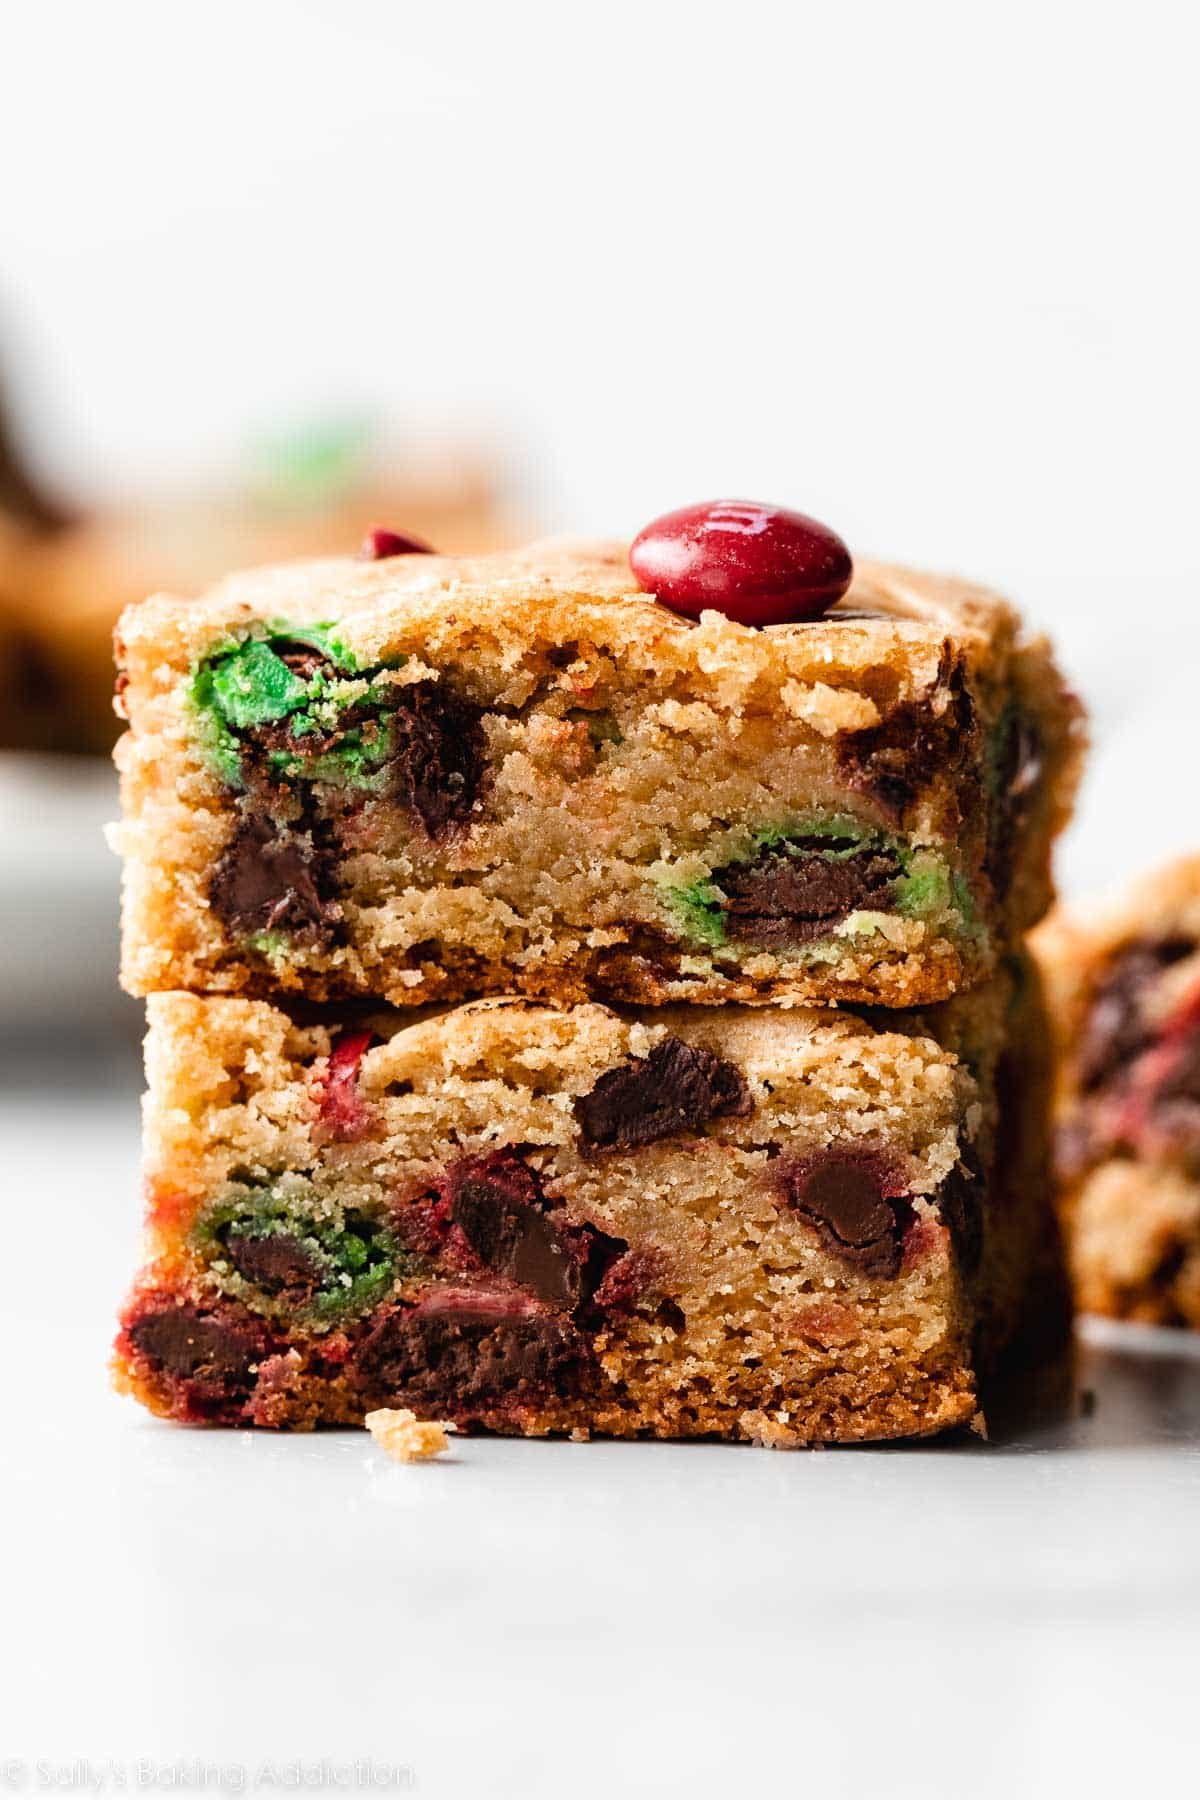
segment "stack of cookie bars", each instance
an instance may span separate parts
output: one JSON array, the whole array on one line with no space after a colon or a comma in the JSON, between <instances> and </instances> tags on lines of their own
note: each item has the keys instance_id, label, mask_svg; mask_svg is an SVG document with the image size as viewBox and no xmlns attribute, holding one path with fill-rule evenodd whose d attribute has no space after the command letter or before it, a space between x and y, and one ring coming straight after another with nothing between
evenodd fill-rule
<instances>
[{"instance_id":1,"label":"stack of cookie bars","mask_svg":"<svg viewBox=\"0 0 1200 1800\"><path fill-rule=\"evenodd\" d=\"M981 1382L1026 1329L1057 1316L1063 1288L1047 1180L1047 1031L1022 936L1048 906L1050 846L1070 807L1080 754L1080 716L1047 651L1000 598L961 583L865 564L824 616L756 628L714 609L686 619L637 583L622 545L560 542L484 559L389 553L282 567L233 578L197 603L157 597L126 612L119 634L126 986L149 999L145 1257L116 1341L116 1381L157 1413L183 1421L296 1427L355 1422L380 1405L503 1432L725 1437L781 1446L927 1434L974 1418Z\"/></svg>"}]
</instances>

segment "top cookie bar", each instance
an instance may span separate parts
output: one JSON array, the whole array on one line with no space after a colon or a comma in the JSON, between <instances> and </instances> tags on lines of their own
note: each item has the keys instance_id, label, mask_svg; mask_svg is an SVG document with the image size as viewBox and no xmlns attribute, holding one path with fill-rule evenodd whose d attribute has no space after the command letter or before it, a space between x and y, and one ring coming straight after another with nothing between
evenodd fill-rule
<instances>
[{"instance_id":1,"label":"top cookie bar","mask_svg":"<svg viewBox=\"0 0 1200 1800\"><path fill-rule=\"evenodd\" d=\"M1049 904L1049 848L1072 803L1081 737L1079 706L1063 685L1044 640L1026 637L1004 600L962 582L861 563L847 595L820 620L753 628L711 611L692 623L638 588L621 545L555 542L481 559L420 555L288 565L231 578L198 602L158 596L126 611L118 631L125 872L123 981L135 994L167 989L334 999L362 994L404 1005L514 991L567 1003L592 995L631 1001L926 1004L975 983Z\"/></svg>"}]
</instances>

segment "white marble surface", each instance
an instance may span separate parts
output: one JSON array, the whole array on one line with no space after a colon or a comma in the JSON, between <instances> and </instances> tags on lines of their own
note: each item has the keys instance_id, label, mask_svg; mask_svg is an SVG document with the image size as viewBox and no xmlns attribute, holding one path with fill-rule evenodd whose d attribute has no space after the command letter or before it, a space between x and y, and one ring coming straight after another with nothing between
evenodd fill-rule
<instances>
[{"instance_id":1,"label":"white marble surface","mask_svg":"<svg viewBox=\"0 0 1200 1800\"><path fill-rule=\"evenodd\" d=\"M1085 1349L1081 1382L1095 1394L1094 1412L977 1441L788 1456L735 1448L463 1442L445 1464L398 1468L358 1432L307 1439L184 1431L155 1423L105 1391L103 1364L113 1308L135 1252L137 1172L136 1066L107 1037L9 1056L0 1068L6 1291L0 1322L5 1414L0 1655L0 1791L79 1791L84 1778L147 1792L218 1791L198 1760L225 1768L227 1791L278 1793L288 1761L304 1759L312 1792L333 1788L333 1772L364 1757L429 1797L648 1795L991 1796L1151 1792L1191 1767L1200 1607L1200 1359L1195 1346L1169 1334L1102 1332Z\"/></svg>"}]
</instances>

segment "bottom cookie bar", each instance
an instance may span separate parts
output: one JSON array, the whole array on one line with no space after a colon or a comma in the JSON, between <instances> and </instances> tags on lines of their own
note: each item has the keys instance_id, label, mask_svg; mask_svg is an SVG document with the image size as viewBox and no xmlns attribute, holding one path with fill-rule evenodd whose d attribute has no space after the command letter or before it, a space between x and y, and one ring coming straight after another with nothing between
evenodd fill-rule
<instances>
[{"instance_id":1,"label":"bottom cookie bar","mask_svg":"<svg viewBox=\"0 0 1200 1800\"><path fill-rule=\"evenodd\" d=\"M501 1432L727 1437L783 1446L931 1434L976 1416L979 1384L1031 1308L1054 1306L1054 1235L1045 1179L1042 1075L1036 1058L1013 1052L1013 1039L1035 1043L1036 1002L1029 975L1003 979L922 1019L697 1007L630 1016L590 1004L563 1011L528 1002L480 1002L412 1023L399 1014L313 1023L264 1003L168 995L149 1001L147 1133L148 1259L124 1313L115 1356L116 1382L157 1413L185 1421L303 1427L356 1421L381 1406Z\"/></svg>"},{"instance_id":2,"label":"bottom cookie bar","mask_svg":"<svg viewBox=\"0 0 1200 1800\"><path fill-rule=\"evenodd\" d=\"M1200 1327L1200 857L1154 872L1118 905L1088 917L1059 912L1038 930L1034 944L1046 974L1059 1049L1056 1160L1072 1279L1081 1309L1145 1322Z\"/></svg>"}]
</instances>

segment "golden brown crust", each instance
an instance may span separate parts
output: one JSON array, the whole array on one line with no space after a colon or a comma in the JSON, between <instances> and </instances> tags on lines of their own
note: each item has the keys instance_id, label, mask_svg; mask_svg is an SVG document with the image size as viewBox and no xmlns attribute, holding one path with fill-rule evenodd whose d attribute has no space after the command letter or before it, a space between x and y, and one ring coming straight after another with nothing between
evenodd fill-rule
<instances>
[{"instance_id":1,"label":"golden brown crust","mask_svg":"<svg viewBox=\"0 0 1200 1800\"><path fill-rule=\"evenodd\" d=\"M652 1420L632 1397L542 1407L525 1415L518 1424L497 1416L485 1428L499 1435L691 1439L727 1439L774 1449L802 1449L821 1444L850 1444L926 1437L975 1422L980 1407L975 1373L967 1363L937 1355L917 1364L893 1360L847 1374L817 1374L781 1409L768 1382L748 1375L738 1389L718 1398L692 1390L663 1402ZM322 1427L359 1426L365 1421L362 1395L346 1380L311 1371L302 1355L295 1355L289 1368L281 1372L255 1423L268 1428L308 1431ZM118 1360L113 1364L113 1387L165 1420L178 1416L170 1384L154 1373Z\"/></svg>"},{"instance_id":2,"label":"golden brown crust","mask_svg":"<svg viewBox=\"0 0 1200 1800\"><path fill-rule=\"evenodd\" d=\"M774 695L788 679L836 690L854 688L868 671L894 685L883 696L889 705L920 696L935 679L948 636L970 663L1006 655L1017 634L1018 618L1006 601L972 584L875 563L860 563L846 600L824 620L754 629L709 611L698 625L663 607L637 586L620 543L551 539L519 551L481 557L401 557L366 563L347 558L276 566L231 577L195 602L160 594L126 610L117 626L122 663L130 676L132 708L186 670L219 634L278 616L309 622L337 618L344 641L365 666L423 647L431 665L461 643L464 632L502 639L515 631L559 641L589 635L621 655L632 670L681 671L719 683L729 703L750 704L757 688Z\"/></svg>"}]
</instances>

